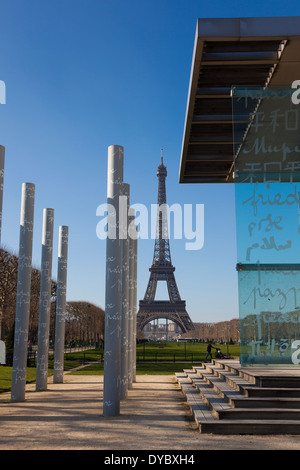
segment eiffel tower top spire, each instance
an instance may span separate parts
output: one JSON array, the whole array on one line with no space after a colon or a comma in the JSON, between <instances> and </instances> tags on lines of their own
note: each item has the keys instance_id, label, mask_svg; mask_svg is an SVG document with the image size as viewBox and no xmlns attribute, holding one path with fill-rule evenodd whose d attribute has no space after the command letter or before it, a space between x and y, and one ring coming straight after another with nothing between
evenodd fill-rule
<instances>
[{"instance_id":1,"label":"eiffel tower top spire","mask_svg":"<svg viewBox=\"0 0 300 470\"><path fill-rule=\"evenodd\" d=\"M172 266L171 259L169 242L168 227L168 216L166 204L166 188L165 181L167 174L167 168L163 163L163 159L162 148L161 151L161 164L157 167L158 187L158 197L157 202L158 206L157 219L156 235L154 251L153 262L152 266L165 266L167 265Z\"/></svg>"},{"instance_id":2,"label":"eiffel tower top spire","mask_svg":"<svg viewBox=\"0 0 300 470\"><path fill-rule=\"evenodd\" d=\"M164 181L167 175L167 171L166 167L163 162L163 149L161 149L161 162L157 169L157 175L159 179L159 183L161 179L161 188L159 187L159 192L162 188L162 185L166 185ZM158 200L158 204L161 204L166 203L166 197L165 200L160 202ZM164 193L165 195L165 190Z\"/></svg>"}]
</instances>

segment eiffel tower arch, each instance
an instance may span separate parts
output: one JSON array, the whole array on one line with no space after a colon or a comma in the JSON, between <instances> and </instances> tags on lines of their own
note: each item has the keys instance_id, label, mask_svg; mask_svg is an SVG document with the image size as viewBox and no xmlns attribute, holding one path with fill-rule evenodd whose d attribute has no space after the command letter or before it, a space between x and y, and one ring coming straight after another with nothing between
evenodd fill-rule
<instances>
[{"instance_id":1,"label":"eiffel tower arch","mask_svg":"<svg viewBox=\"0 0 300 470\"><path fill-rule=\"evenodd\" d=\"M158 205L156 234L152 266L149 268L150 276L145 294L144 299L139 301L139 310L137 314L137 328L143 330L146 324L156 319L165 318L177 324L184 333L194 329L194 325L189 316L186 310L186 305L185 301L181 299L174 275L175 268L172 264L171 259L168 229L167 211L161 209L166 203L166 189L165 180L167 175L167 171L166 167L163 163L163 157L161 154L161 163L158 167L157 171L158 183ZM169 300L155 300L155 297L158 281L165 281L167 285Z\"/></svg>"}]
</instances>

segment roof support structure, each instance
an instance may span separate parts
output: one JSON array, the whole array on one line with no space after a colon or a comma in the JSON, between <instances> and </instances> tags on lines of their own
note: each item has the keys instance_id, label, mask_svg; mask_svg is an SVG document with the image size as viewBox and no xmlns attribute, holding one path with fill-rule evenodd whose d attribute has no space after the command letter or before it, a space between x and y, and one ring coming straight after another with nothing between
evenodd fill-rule
<instances>
[{"instance_id":1,"label":"roof support structure","mask_svg":"<svg viewBox=\"0 0 300 470\"><path fill-rule=\"evenodd\" d=\"M283 85L288 86L296 79L300 79L300 17L276 17L272 18L234 18L198 19L196 31L189 87L181 155L179 183L226 183L234 181L233 171L234 167L233 124L231 90L234 86L252 87L267 87L271 85ZM235 116L239 124L247 123L248 116Z\"/></svg>"}]
</instances>

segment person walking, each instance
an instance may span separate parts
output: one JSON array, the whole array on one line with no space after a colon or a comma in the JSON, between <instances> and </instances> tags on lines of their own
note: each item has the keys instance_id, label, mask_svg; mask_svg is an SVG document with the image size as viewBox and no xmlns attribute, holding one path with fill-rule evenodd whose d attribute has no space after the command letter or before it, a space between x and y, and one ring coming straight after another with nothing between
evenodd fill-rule
<instances>
[{"instance_id":1,"label":"person walking","mask_svg":"<svg viewBox=\"0 0 300 470\"><path fill-rule=\"evenodd\" d=\"M216 349L218 349L213 346L212 347L212 343L210 340L207 347L207 352L205 358L205 363L208 358L210 355L210 361L212 358L212 348Z\"/></svg>"}]
</instances>

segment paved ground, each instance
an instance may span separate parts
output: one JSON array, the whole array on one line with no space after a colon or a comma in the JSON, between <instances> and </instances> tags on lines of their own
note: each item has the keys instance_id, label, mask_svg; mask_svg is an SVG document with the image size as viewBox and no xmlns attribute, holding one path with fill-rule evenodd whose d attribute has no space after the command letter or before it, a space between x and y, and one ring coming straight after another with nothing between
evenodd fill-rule
<instances>
[{"instance_id":1,"label":"paved ground","mask_svg":"<svg viewBox=\"0 0 300 470\"><path fill-rule=\"evenodd\" d=\"M149 375L137 376L137 381L129 392L128 399L121 402L121 415L115 418L104 418L102 414L102 403L103 377L95 376L85 376L65 374L63 384L50 384L47 392L35 392L35 385L27 386L26 401L22 403L10 403L10 394L0 394L0 450L33 450L37 449L50 450L166 450L265 450L300 450L300 436L227 436L201 435L195 426L174 376L153 376Z\"/></svg>"}]
</instances>

